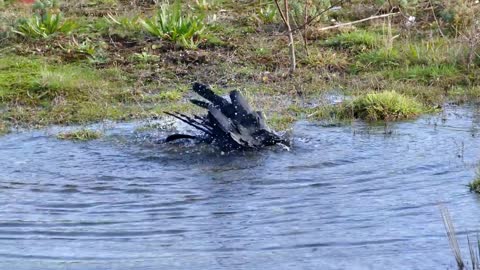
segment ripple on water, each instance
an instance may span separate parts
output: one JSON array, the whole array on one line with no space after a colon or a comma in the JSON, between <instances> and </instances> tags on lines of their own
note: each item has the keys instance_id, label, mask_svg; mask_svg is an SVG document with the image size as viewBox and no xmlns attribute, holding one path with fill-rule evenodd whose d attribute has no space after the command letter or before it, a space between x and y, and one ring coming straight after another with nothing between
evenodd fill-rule
<instances>
[{"instance_id":1,"label":"ripple on water","mask_svg":"<svg viewBox=\"0 0 480 270\"><path fill-rule=\"evenodd\" d=\"M480 201L464 187L472 177L480 156L479 132L480 115L475 108L450 108L443 116L428 116L418 120L381 126L369 126L358 122L350 126L321 126L301 121L295 125L294 146L291 151L273 149L255 153L220 154L208 146L157 144L158 138L167 135L163 130L151 134L134 132L135 122L108 129L103 139L83 144L57 140L40 131L11 134L0 138L0 269L273 269L383 269L386 264L392 269L453 268L454 264L443 229L437 204L442 203L450 207L463 247L466 233L478 230Z\"/></svg>"}]
</instances>

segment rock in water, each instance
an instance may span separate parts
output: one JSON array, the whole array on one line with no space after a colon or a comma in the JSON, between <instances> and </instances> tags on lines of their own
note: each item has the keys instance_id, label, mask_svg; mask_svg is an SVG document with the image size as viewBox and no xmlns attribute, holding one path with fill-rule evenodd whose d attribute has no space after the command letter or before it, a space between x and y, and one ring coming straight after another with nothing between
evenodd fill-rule
<instances>
[{"instance_id":1,"label":"rock in water","mask_svg":"<svg viewBox=\"0 0 480 270\"><path fill-rule=\"evenodd\" d=\"M256 149L277 144L281 144L285 146L289 146L289 141L282 138L268 127L262 112L253 110L239 91L234 90L229 93L230 101L214 93L209 86L199 83L193 83L193 91L208 101L204 101L195 99L189 100L194 104L208 110L207 115L200 116L196 115L192 117L186 115L178 112L164 112L167 114L178 119L203 132L204 136L197 136L181 134L174 134L167 137L166 142L173 141L179 139L196 139L217 145L223 150L229 151L231 150Z\"/></svg>"}]
</instances>

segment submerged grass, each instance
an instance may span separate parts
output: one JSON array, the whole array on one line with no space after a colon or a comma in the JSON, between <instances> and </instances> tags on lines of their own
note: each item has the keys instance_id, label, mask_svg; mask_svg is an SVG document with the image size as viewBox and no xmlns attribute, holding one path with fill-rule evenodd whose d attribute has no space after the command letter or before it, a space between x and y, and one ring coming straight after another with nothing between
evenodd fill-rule
<instances>
[{"instance_id":1,"label":"submerged grass","mask_svg":"<svg viewBox=\"0 0 480 270\"><path fill-rule=\"evenodd\" d=\"M79 130L68 132L61 133L57 135L58 140L59 139L65 140L82 141L86 141L93 140L101 138L103 134L101 132L84 128Z\"/></svg>"}]
</instances>

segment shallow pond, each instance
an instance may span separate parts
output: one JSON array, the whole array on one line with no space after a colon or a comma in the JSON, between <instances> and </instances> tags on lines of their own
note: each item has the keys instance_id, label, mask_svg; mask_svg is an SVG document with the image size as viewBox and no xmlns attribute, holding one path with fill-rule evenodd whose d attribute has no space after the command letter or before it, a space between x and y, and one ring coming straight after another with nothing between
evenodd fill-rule
<instances>
[{"instance_id":1,"label":"shallow pond","mask_svg":"<svg viewBox=\"0 0 480 270\"><path fill-rule=\"evenodd\" d=\"M222 155L202 146L156 144L154 139L166 136L165 132L134 132L139 123L120 124L106 129L107 136L100 140L83 143L55 139L56 129L11 134L0 138L0 269L319 269L454 269L455 263L446 238L439 210L439 203L449 207L466 256L466 234L480 230L480 198L469 192L466 184L473 178L480 156L480 114L478 109L451 107L439 116L427 116L415 121L372 127L357 122L351 126L328 127L306 122L296 123L294 130L294 147L289 151L278 149L252 153Z\"/></svg>"}]
</instances>

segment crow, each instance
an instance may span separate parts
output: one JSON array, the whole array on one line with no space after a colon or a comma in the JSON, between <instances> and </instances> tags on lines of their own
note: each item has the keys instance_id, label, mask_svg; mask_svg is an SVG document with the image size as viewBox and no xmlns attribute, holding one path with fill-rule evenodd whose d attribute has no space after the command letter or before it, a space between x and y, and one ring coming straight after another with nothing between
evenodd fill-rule
<instances>
[{"instance_id":1,"label":"crow","mask_svg":"<svg viewBox=\"0 0 480 270\"><path fill-rule=\"evenodd\" d=\"M165 141L169 142L180 139L194 139L213 144L226 151L238 150L259 149L263 147L280 144L288 147L290 143L278 135L268 127L262 112L253 110L239 91L235 90L229 93L230 101L214 93L210 87L197 82L193 84L192 90L208 101L193 99L189 100L194 104L208 110L207 114L202 116L194 115L193 117L177 112L164 112L167 114L203 132L202 136L189 135L185 134L174 134L167 137Z\"/></svg>"}]
</instances>

